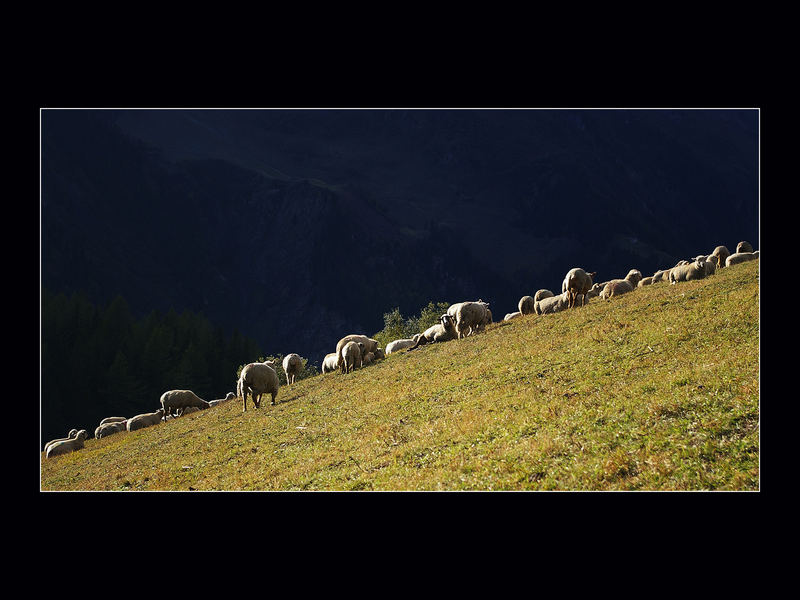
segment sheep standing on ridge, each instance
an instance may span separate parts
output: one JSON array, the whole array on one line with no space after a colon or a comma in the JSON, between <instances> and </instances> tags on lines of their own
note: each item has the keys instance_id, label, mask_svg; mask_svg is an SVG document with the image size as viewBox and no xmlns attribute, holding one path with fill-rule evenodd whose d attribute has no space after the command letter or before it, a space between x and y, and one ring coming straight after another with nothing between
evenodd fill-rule
<instances>
[{"instance_id":1,"label":"sheep standing on ridge","mask_svg":"<svg viewBox=\"0 0 800 600\"><path fill-rule=\"evenodd\" d=\"M413 346L409 347L407 351L413 350L422 345L447 341L455 339L457 335L455 324L453 318L447 314L442 314L439 320L440 322L430 327L423 332Z\"/></svg>"},{"instance_id":2,"label":"sheep standing on ridge","mask_svg":"<svg viewBox=\"0 0 800 600\"><path fill-rule=\"evenodd\" d=\"M274 405L279 388L279 380L274 365L274 361L267 361L260 363L250 363L243 368L237 383L237 394L243 398L243 412L246 412L247 394L251 394L253 403L256 409L259 408L262 394L270 393L272 397L271 405Z\"/></svg>"},{"instance_id":3,"label":"sheep standing on ridge","mask_svg":"<svg viewBox=\"0 0 800 600\"><path fill-rule=\"evenodd\" d=\"M581 297L582 302L586 299L586 295L593 286L593 279L597 273L595 272L587 273L583 268L572 268L566 275L562 283L562 293L567 293L568 304L568 308L574 307L579 296Z\"/></svg>"},{"instance_id":4,"label":"sheep standing on ridge","mask_svg":"<svg viewBox=\"0 0 800 600\"><path fill-rule=\"evenodd\" d=\"M337 358L337 353L333 352L326 355L322 363L322 374L332 372L338 369Z\"/></svg>"},{"instance_id":5,"label":"sheep standing on ridge","mask_svg":"<svg viewBox=\"0 0 800 600\"><path fill-rule=\"evenodd\" d=\"M296 377L303 369L303 360L297 353L291 353L284 357L282 365L286 375L288 385L295 383Z\"/></svg>"},{"instance_id":6,"label":"sheep standing on ridge","mask_svg":"<svg viewBox=\"0 0 800 600\"><path fill-rule=\"evenodd\" d=\"M50 441L45 444L43 450L45 454L50 446L57 442L64 441L75 438L79 430L73 428L68 432L68 436L64 438L58 438Z\"/></svg>"},{"instance_id":7,"label":"sheep standing on ridge","mask_svg":"<svg viewBox=\"0 0 800 600\"><path fill-rule=\"evenodd\" d=\"M100 421L99 425L103 425L107 423L120 422L127 421L127 417L119 417L113 416L115 417L109 417L105 418Z\"/></svg>"},{"instance_id":8,"label":"sheep standing on ridge","mask_svg":"<svg viewBox=\"0 0 800 600\"><path fill-rule=\"evenodd\" d=\"M456 313L455 326L458 339L461 339L476 332L481 330L491 318L490 313L488 313L488 303L482 302L464 302L457 308Z\"/></svg>"},{"instance_id":9,"label":"sheep standing on ridge","mask_svg":"<svg viewBox=\"0 0 800 600\"><path fill-rule=\"evenodd\" d=\"M730 254L729 250L724 246L717 246L711 254L711 256L717 256L717 268L719 269L724 268L726 259Z\"/></svg>"},{"instance_id":10,"label":"sheep standing on ridge","mask_svg":"<svg viewBox=\"0 0 800 600\"><path fill-rule=\"evenodd\" d=\"M179 409L186 409L188 407L195 407L199 409L206 409L210 406L208 402L198 397L195 393L190 390L172 390L163 393L160 399L161 405L164 411L164 415L176 415ZM184 410L178 416L184 414Z\"/></svg>"},{"instance_id":11,"label":"sheep standing on ridge","mask_svg":"<svg viewBox=\"0 0 800 600\"><path fill-rule=\"evenodd\" d=\"M535 303L545 298L554 297L555 294L550 290L548 289L539 289L535 294L533 298Z\"/></svg>"},{"instance_id":12,"label":"sheep standing on ridge","mask_svg":"<svg viewBox=\"0 0 800 600\"><path fill-rule=\"evenodd\" d=\"M749 242L745 241L740 241L736 247L735 253L745 253L743 252L752 253L753 251L753 247Z\"/></svg>"},{"instance_id":13,"label":"sheep standing on ridge","mask_svg":"<svg viewBox=\"0 0 800 600\"><path fill-rule=\"evenodd\" d=\"M87 431L82 429L83 430L78 431L75 438L57 441L47 447L46 458L50 458L54 456L66 454L84 448L84 442L87 437Z\"/></svg>"},{"instance_id":14,"label":"sheep standing on ridge","mask_svg":"<svg viewBox=\"0 0 800 600\"><path fill-rule=\"evenodd\" d=\"M342 362L342 349L349 341L361 342L364 346L364 353L369 352L375 353L380 342L367 336L358 334L352 334L341 338L337 344L336 350L337 356L337 366L343 374L345 371Z\"/></svg>"},{"instance_id":15,"label":"sheep standing on ridge","mask_svg":"<svg viewBox=\"0 0 800 600\"><path fill-rule=\"evenodd\" d=\"M129 432L159 424L166 413L162 407L156 411L151 413L143 413L130 418L126 424L127 431Z\"/></svg>"},{"instance_id":16,"label":"sheep standing on ridge","mask_svg":"<svg viewBox=\"0 0 800 600\"><path fill-rule=\"evenodd\" d=\"M534 304L535 300L533 297L526 295L521 298L518 304L518 312L524 315L530 314L534 314Z\"/></svg>"},{"instance_id":17,"label":"sheep standing on ridge","mask_svg":"<svg viewBox=\"0 0 800 600\"><path fill-rule=\"evenodd\" d=\"M353 372L355 370L356 366L363 367L364 343L362 342L350 341L342 348L342 366L344 374Z\"/></svg>"}]
</instances>

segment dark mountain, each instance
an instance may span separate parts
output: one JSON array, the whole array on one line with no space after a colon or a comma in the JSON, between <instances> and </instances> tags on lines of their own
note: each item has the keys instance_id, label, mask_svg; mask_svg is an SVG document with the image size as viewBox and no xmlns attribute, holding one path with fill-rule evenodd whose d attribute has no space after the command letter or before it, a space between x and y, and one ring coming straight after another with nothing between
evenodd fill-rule
<instances>
[{"instance_id":1,"label":"dark mountain","mask_svg":"<svg viewBox=\"0 0 800 600\"><path fill-rule=\"evenodd\" d=\"M201 312L216 324L251 336L269 353L298 352L317 364L342 335L355 332L374 333L383 327L382 315L396 306L409 315L432 300L452 302L479 297L490 302L496 319L516 309L518 298L544 287L558 292L565 272L575 265L598 271L601 280L624 276L631 267L646 274L725 243L731 249L743 238L759 247L758 162L758 111L543 110L45 110L42 114L42 285L53 292L83 290L94 302L107 302L120 293L136 314L173 307Z\"/></svg>"}]
</instances>

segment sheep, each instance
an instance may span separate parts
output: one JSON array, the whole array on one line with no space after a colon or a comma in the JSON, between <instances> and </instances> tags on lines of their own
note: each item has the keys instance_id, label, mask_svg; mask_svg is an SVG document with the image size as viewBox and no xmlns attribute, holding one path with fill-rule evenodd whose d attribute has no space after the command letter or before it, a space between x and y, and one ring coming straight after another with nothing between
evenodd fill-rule
<instances>
[{"instance_id":1,"label":"sheep","mask_svg":"<svg viewBox=\"0 0 800 600\"><path fill-rule=\"evenodd\" d=\"M335 371L338 367L337 362L337 353L333 352L326 355L323 360L322 367L322 372L323 374Z\"/></svg>"},{"instance_id":2,"label":"sheep","mask_svg":"<svg viewBox=\"0 0 800 600\"><path fill-rule=\"evenodd\" d=\"M339 340L336 347L337 359L337 366L343 374L345 371L342 362L342 349L349 341L361 342L364 346L364 352L374 352L378 349L379 342L376 340L363 335L356 334L352 334L346 336Z\"/></svg>"},{"instance_id":3,"label":"sheep","mask_svg":"<svg viewBox=\"0 0 800 600\"><path fill-rule=\"evenodd\" d=\"M706 277L706 265L705 261L697 261L684 265L678 266L672 269L669 276L670 284L674 284L681 281L685 281L702 279Z\"/></svg>"},{"instance_id":4,"label":"sheep","mask_svg":"<svg viewBox=\"0 0 800 600\"><path fill-rule=\"evenodd\" d=\"M375 350L374 354L375 356L375 360L382 360L386 358L386 355L383 349L379 347Z\"/></svg>"},{"instance_id":5,"label":"sheep","mask_svg":"<svg viewBox=\"0 0 800 600\"><path fill-rule=\"evenodd\" d=\"M456 310L455 326L458 339L461 339L476 332L481 330L492 317L488 311L488 303L480 301L478 302L463 302Z\"/></svg>"},{"instance_id":6,"label":"sheep","mask_svg":"<svg viewBox=\"0 0 800 600\"><path fill-rule=\"evenodd\" d=\"M642 275L640 271L636 269L631 269L624 279L614 279L608 282L604 287L599 296L600 298L605 299L633 291L642 279Z\"/></svg>"},{"instance_id":7,"label":"sheep","mask_svg":"<svg viewBox=\"0 0 800 600\"><path fill-rule=\"evenodd\" d=\"M362 358L362 361L363 365L368 365L375 361L375 354L371 352L367 352Z\"/></svg>"},{"instance_id":8,"label":"sheep","mask_svg":"<svg viewBox=\"0 0 800 600\"><path fill-rule=\"evenodd\" d=\"M414 345L422 334L418 333L410 338L403 338L395 340L386 345L385 354L388 355L398 351L409 347Z\"/></svg>"},{"instance_id":9,"label":"sheep","mask_svg":"<svg viewBox=\"0 0 800 600\"><path fill-rule=\"evenodd\" d=\"M178 417L183 416L196 412L200 410L198 407L194 406L187 406L189 407L181 408L177 409L176 413Z\"/></svg>"},{"instance_id":10,"label":"sheep","mask_svg":"<svg viewBox=\"0 0 800 600\"><path fill-rule=\"evenodd\" d=\"M753 253L753 247L749 242L745 241L741 241L737 244L735 252L736 254L745 252L749 253Z\"/></svg>"},{"instance_id":11,"label":"sheep","mask_svg":"<svg viewBox=\"0 0 800 600\"><path fill-rule=\"evenodd\" d=\"M297 353L290 353L284 357L282 365L286 375L288 386L296 382L296 376L303 370L303 360Z\"/></svg>"},{"instance_id":12,"label":"sheep","mask_svg":"<svg viewBox=\"0 0 800 600\"><path fill-rule=\"evenodd\" d=\"M669 272L671 269L661 270L656 271L652 277L652 283L656 283L669 280Z\"/></svg>"},{"instance_id":13,"label":"sheep","mask_svg":"<svg viewBox=\"0 0 800 600\"><path fill-rule=\"evenodd\" d=\"M83 429L78 431L75 437L71 439L56 441L47 448L46 455L48 459L54 456L66 454L84 448L84 443L87 437L87 431Z\"/></svg>"},{"instance_id":14,"label":"sheep","mask_svg":"<svg viewBox=\"0 0 800 600\"><path fill-rule=\"evenodd\" d=\"M717 246L711 254L711 256L716 256L718 261L717 265L717 269L724 268L726 259L730 254L729 250L724 246Z\"/></svg>"},{"instance_id":15,"label":"sheep","mask_svg":"<svg viewBox=\"0 0 800 600\"><path fill-rule=\"evenodd\" d=\"M738 252L731 255L727 257L726 262L726 267L734 264L738 264L744 262L750 261L758 258L759 252L758 251L754 252Z\"/></svg>"},{"instance_id":16,"label":"sheep","mask_svg":"<svg viewBox=\"0 0 800 600\"><path fill-rule=\"evenodd\" d=\"M593 287L593 279L597 273L595 272L587 273L583 268L572 268L566 275L562 283L562 293L568 293L568 308L573 308L579 295L584 301L588 291Z\"/></svg>"},{"instance_id":17,"label":"sheep","mask_svg":"<svg viewBox=\"0 0 800 600\"><path fill-rule=\"evenodd\" d=\"M109 423L127 421L127 417L107 417L100 421L99 425L105 425L103 424Z\"/></svg>"},{"instance_id":18,"label":"sheep","mask_svg":"<svg viewBox=\"0 0 800 600\"><path fill-rule=\"evenodd\" d=\"M409 347L407 351L413 350L422 345L433 343L448 341L456 338L457 334L454 319L449 314L442 314L439 320L440 322L430 327L423 332L413 346Z\"/></svg>"},{"instance_id":19,"label":"sheep","mask_svg":"<svg viewBox=\"0 0 800 600\"><path fill-rule=\"evenodd\" d=\"M97 440L119 432L127 430L127 419L124 421L117 421L104 423L100 425L95 429L94 436Z\"/></svg>"},{"instance_id":20,"label":"sheep","mask_svg":"<svg viewBox=\"0 0 800 600\"><path fill-rule=\"evenodd\" d=\"M164 408L159 408L157 411L149 413L145 413L137 415L128 419L126 426L127 431L130 432L155 425L160 423L165 414Z\"/></svg>"},{"instance_id":21,"label":"sheep","mask_svg":"<svg viewBox=\"0 0 800 600\"><path fill-rule=\"evenodd\" d=\"M554 297L555 294L550 290L545 289L539 289L535 294L533 298L535 303L545 298L550 297Z\"/></svg>"},{"instance_id":22,"label":"sheep","mask_svg":"<svg viewBox=\"0 0 800 600\"><path fill-rule=\"evenodd\" d=\"M272 398L271 405L275 405L275 400L279 390L279 381L275 367L275 363L269 360L261 363L250 363L243 368L237 383L237 395L242 397L243 401L243 412L246 412L247 395L250 391L253 403L256 409L259 408L262 394L266 393L270 393Z\"/></svg>"},{"instance_id":23,"label":"sheep","mask_svg":"<svg viewBox=\"0 0 800 600\"><path fill-rule=\"evenodd\" d=\"M57 442L64 441L75 438L79 430L73 428L68 432L68 436L65 438L58 438L50 441L45 444L43 450L45 454L50 446Z\"/></svg>"},{"instance_id":24,"label":"sheep","mask_svg":"<svg viewBox=\"0 0 800 600\"><path fill-rule=\"evenodd\" d=\"M556 313L566 309L569 307L569 293L565 291L557 296L546 297L535 303L535 312L539 315ZM581 305L588 304L588 299L585 294L580 296Z\"/></svg>"},{"instance_id":25,"label":"sheep","mask_svg":"<svg viewBox=\"0 0 800 600\"><path fill-rule=\"evenodd\" d=\"M644 286L651 285L653 282L653 278L654 277L650 276L649 277L645 277L641 279L638 283L638 287L642 287Z\"/></svg>"},{"instance_id":26,"label":"sheep","mask_svg":"<svg viewBox=\"0 0 800 600\"><path fill-rule=\"evenodd\" d=\"M504 321L508 321L518 317L522 316L522 313L519 311L518 311L511 313L507 313L504 318Z\"/></svg>"},{"instance_id":27,"label":"sheep","mask_svg":"<svg viewBox=\"0 0 800 600\"><path fill-rule=\"evenodd\" d=\"M164 410L164 415L175 415L179 409L184 409L187 407L196 407L200 409L206 409L210 406L208 402L198 397L195 393L190 390L172 390L163 393L160 399L161 406ZM179 415L184 413L186 411L182 411Z\"/></svg>"},{"instance_id":28,"label":"sheep","mask_svg":"<svg viewBox=\"0 0 800 600\"><path fill-rule=\"evenodd\" d=\"M585 295L585 299L587 300L598 297L604 287L608 282L603 282L601 283L594 283L590 289Z\"/></svg>"},{"instance_id":29,"label":"sheep","mask_svg":"<svg viewBox=\"0 0 800 600\"><path fill-rule=\"evenodd\" d=\"M525 315L534 313L534 303L535 301L533 297L526 295L521 298L518 304L518 312Z\"/></svg>"},{"instance_id":30,"label":"sheep","mask_svg":"<svg viewBox=\"0 0 800 600\"><path fill-rule=\"evenodd\" d=\"M233 392L228 392L225 397L226 398L211 400L213 401L209 401L209 406L216 406L222 403L236 398L236 394Z\"/></svg>"},{"instance_id":31,"label":"sheep","mask_svg":"<svg viewBox=\"0 0 800 600\"><path fill-rule=\"evenodd\" d=\"M363 342L349 341L342 349L342 366L344 373L350 373L354 371L357 365L363 368L363 358L365 347Z\"/></svg>"}]
</instances>

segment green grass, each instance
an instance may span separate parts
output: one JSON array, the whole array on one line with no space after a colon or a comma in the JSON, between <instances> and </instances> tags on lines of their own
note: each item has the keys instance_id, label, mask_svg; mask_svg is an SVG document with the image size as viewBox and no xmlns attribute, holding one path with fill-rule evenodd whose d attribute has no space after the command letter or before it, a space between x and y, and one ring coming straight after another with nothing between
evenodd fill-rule
<instances>
[{"instance_id":1,"label":"green grass","mask_svg":"<svg viewBox=\"0 0 800 600\"><path fill-rule=\"evenodd\" d=\"M759 315L758 260L731 267L701 281L648 286L608 301L596 300L585 307L553 315L531 315L490 326L484 334L397 354L347 376L337 373L314 376L280 390L277 405L242 411L240 399L140 431L87 440L84 450L41 462L41 490L759 490Z\"/></svg>"}]
</instances>

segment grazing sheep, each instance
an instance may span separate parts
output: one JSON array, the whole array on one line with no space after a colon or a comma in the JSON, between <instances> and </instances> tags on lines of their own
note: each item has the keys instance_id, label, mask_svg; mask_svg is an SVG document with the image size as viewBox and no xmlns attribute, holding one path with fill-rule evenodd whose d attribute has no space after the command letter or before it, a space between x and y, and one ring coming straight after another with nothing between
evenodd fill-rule
<instances>
[{"instance_id":1,"label":"grazing sheep","mask_svg":"<svg viewBox=\"0 0 800 600\"><path fill-rule=\"evenodd\" d=\"M443 314L440 318L440 322L428 328L422 333L413 346L409 347L407 351L413 350L422 345L452 340L456 338L457 334L454 320L449 314Z\"/></svg>"},{"instance_id":2,"label":"grazing sheep","mask_svg":"<svg viewBox=\"0 0 800 600\"><path fill-rule=\"evenodd\" d=\"M179 408L176 412L177 416L184 416L200 410L198 407L192 406L187 406L189 407Z\"/></svg>"},{"instance_id":3,"label":"grazing sheep","mask_svg":"<svg viewBox=\"0 0 800 600\"><path fill-rule=\"evenodd\" d=\"M382 360L386 358L386 354L382 348L378 347L375 351L374 353L375 357L375 360Z\"/></svg>"},{"instance_id":4,"label":"grazing sheep","mask_svg":"<svg viewBox=\"0 0 800 600\"><path fill-rule=\"evenodd\" d=\"M75 438L57 441L47 447L46 458L50 458L54 456L66 454L84 448L84 442L87 437L87 431L82 429L83 430L78 431Z\"/></svg>"},{"instance_id":5,"label":"grazing sheep","mask_svg":"<svg viewBox=\"0 0 800 600\"><path fill-rule=\"evenodd\" d=\"M243 412L246 411L247 397L248 391L251 395L255 409L259 408L262 394L270 393L272 398L271 404L274 405L279 389L279 381L274 362L269 360L261 363L250 363L243 368L237 383L237 395L242 397L243 401Z\"/></svg>"},{"instance_id":6,"label":"grazing sheep","mask_svg":"<svg viewBox=\"0 0 800 600\"><path fill-rule=\"evenodd\" d=\"M644 286L651 285L653 282L653 278L654 277L650 276L649 277L645 277L641 279L638 283L638 287L642 287Z\"/></svg>"},{"instance_id":7,"label":"grazing sheep","mask_svg":"<svg viewBox=\"0 0 800 600\"><path fill-rule=\"evenodd\" d=\"M332 372L338 369L337 360L337 353L333 352L326 355L323 360L322 367L322 374Z\"/></svg>"},{"instance_id":8,"label":"grazing sheep","mask_svg":"<svg viewBox=\"0 0 800 600\"><path fill-rule=\"evenodd\" d=\"M362 361L363 365L368 365L374 362L375 358L375 354L371 352L367 352L362 358Z\"/></svg>"},{"instance_id":9,"label":"grazing sheep","mask_svg":"<svg viewBox=\"0 0 800 600\"><path fill-rule=\"evenodd\" d=\"M555 294L550 290L545 289L539 289L535 294L533 298L535 303L545 298L550 297L554 297Z\"/></svg>"},{"instance_id":10,"label":"grazing sheep","mask_svg":"<svg viewBox=\"0 0 800 600\"><path fill-rule=\"evenodd\" d=\"M190 390L172 390L163 393L160 399L161 406L164 410L164 415L173 415L178 414L178 417L186 411L176 412L180 409L184 409L188 407L195 407L199 409L206 409L210 406L208 402L198 397L195 393Z\"/></svg>"},{"instance_id":11,"label":"grazing sheep","mask_svg":"<svg viewBox=\"0 0 800 600\"><path fill-rule=\"evenodd\" d=\"M726 267L731 265L749 261L754 260L758 258L758 251L754 252L738 252L731 255L727 257L726 262Z\"/></svg>"},{"instance_id":12,"label":"grazing sheep","mask_svg":"<svg viewBox=\"0 0 800 600\"><path fill-rule=\"evenodd\" d=\"M57 442L69 440L75 438L79 430L73 428L68 432L68 436L65 438L58 438L50 441L45 444L43 450L45 454L50 446Z\"/></svg>"},{"instance_id":13,"label":"grazing sheep","mask_svg":"<svg viewBox=\"0 0 800 600\"><path fill-rule=\"evenodd\" d=\"M463 302L456 310L455 326L458 339L461 339L476 332L481 330L491 319L491 315L488 311L488 303L481 302Z\"/></svg>"},{"instance_id":14,"label":"grazing sheep","mask_svg":"<svg viewBox=\"0 0 800 600\"><path fill-rule=\"evenodd\" d=\"M414 345L421 335L422 334L417 333L411 338L403 338L395 340L386 345L385 352L386 355L390 354L409 347Z\"/></svg>"},{"instance_id":15,"label":"grazing sheep","mask_svg":"<svg viewBox=\"0 0 800 600\"><path fill-rule=\"evenodd\" d=\"M567 293L568 303L568 308L574 307L579 296L581 297L582 301L585 300L587 292L593 287L593 279L597 273L595 272L587 273L583 268L572 268L566 275L562 283L562 293Z\"/></svg>"},{"instance_id":16,"label":"grazing sheep","mask_svg":"<svg viewBox=\"0 0 800 600\"><path fill-rule=\"evenodd\" d=\"M127 420L124 421L117 421L105 423L100 425L95 429L94 436L97 440L119 432L127 430Z\"/></svg>"},{"instance_id":17,"label":"grazing sheep","mask_svg":"<svg viewBox=\"0 0 800 600\"><path fill-rule=\"evenodd\" d=\"M209 401L209 406L215 406L227 401L231 400L236 398L236 394L233 392L228 392L225 397L226 398L211 400L213 401Z\"/></svg>"},{"instance_id":18,"label":"grazing sheep","mask_svg":"<svg viewBox=\"0 0 800 600\"><path fill-rule=\"evenodd\" d=\"M286 375L288 385L295 383L296 377L303 369L303 360L297 353L291 353L284 357L282 365Z\"/></svg>"},{"instance_id":19,"label":"grazing sheep","mask_svg":"<svg viewBox=\"0 0 800 600\"><path fill-rule=\"evenodd\" d=\"M535 312L539 315L556 313L566 309L569 307L569 293L565 291L557 296L547 297L535 303ZM585 305L589 301L585 294L580 294L576 301L580 300L581 305Z\"/></svg>"},{"instance_id":20,"label":"grazing sheep","mask_svg":"<svg viewBox=\"0 0 800 600\"><path fill-rule=\"evenodd\" d=\"M518 317L522 316L522 313L518 311L515 312L506 314L504 318L504 321L508 321Z\"/></svg>"},{"instance_id":21,"label":"grazing sheep","mask_svg":"<svg viewBox=\"0 0 800 600\"><path fill-rule=\"evenodd\" d=\"M752 253L753 249L752 245L746 241L740 241L736 247L735 253Z\"/></svg>"},{"instance_id":22,"label":"grazing sheep","mask_svg":"<svg viewBox=\"0 0 800 600\"><path fill-rule=\"evenodd\" d=\"M361 342L364 346L364 352L374 352L378 349L379 342L364 335L354 334L346 336L339 340L336 347L337 359L337 365L343 374L345 372L342 363L342 349L349 341Z\"/></svg>"},{"instance_id":23,"label":"grazing sheep","mask_svg":"<svg viewBox=\"0 0 800 600\"><path fill-rule=\"evenodd\" d=\"M518 312L524 315L530 314L534 314L534 303L535 301L533 297L526 295L521 298L518 304Z\"/></svg>"},{"instance_id":24,"label":"grazing sheep","mask_svg":"<svg viewBox=\"0 0 800 600\"><path fill-rule=\"evenodd\" d=\"M674 284L681 281L698 280L706 277L706 265L705 261L696 261L685 265L678 266L672 269L669 276L670 284Z\"/></svg>"},{"instance_id":25,"label":"grazing sheep","mask_svg":"<svg viewBox=\"0 0 800 600\"><path fill-rule=\"evenodd\" d=\"M350 373L354 371L357 365L363 368L363 358L365 346L363 342L350 341L342 348L342 365L343 373Z\"/></svg>"},{"instance_id":26,"label":"grazing sheep","mask_svg":"<svg viewBox=\"0 0 800 600\"><path fill-rule=\"evenodd\" d=\"M717 269L724 268L726 259L730 254L729 250L724 246L717 246L711 254L711 256L717 256Z\"/></svg>"},{"instance_id":27,"label":"grazing sheep","mask_svg":"<svg viewBox=\"0 0 800 600\"><path fill-rule=\"evenodd\" d=\"M151 413L146 413L140 414L128 419L126 426L128 432L130 432L155 425L160 423L165 414L164 408L161 408L156 411Z\"/></svg>"},{"instance_id":28,"label":"grazing sheep","mask_svg":"<svg viewBox=\"0 0 800 600\"><path fill-rule=\"evenodd\" d=\"M604 282L602 283L594 283L590 289L585 295L585 299L587 300L598 297L604 287L608 282Z\"/></svg>"},{"instance_id":29,"label":"grazing sheep","mask_svg":"<svg viewBox=\"0 0 800 600\"><path fill-rule=\"evenodd\" d=\"M127 417L107 417L100 421L99 425L105 425L103 424L109 423L127 421Z\"/></svg>"}]
</instances>

